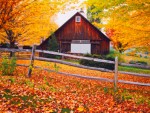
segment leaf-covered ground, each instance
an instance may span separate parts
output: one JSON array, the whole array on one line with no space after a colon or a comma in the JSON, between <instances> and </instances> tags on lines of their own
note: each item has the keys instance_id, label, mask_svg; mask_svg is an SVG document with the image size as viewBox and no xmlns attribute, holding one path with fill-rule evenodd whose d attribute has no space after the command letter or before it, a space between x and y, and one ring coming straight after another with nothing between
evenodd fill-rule
<instances>
[{"instance_id":1,"label":"leaf-covered ground","mask_svg":"<svg viewBox=\"0 0 150 113\"><path fill-rule=\"evenodd\" d=\"M17 67L16 72L15 70L14 76L0 76L0 112L8 112L21 113L19 112L28 113L42 113L40 112L47 113L55 112L58 113L77 113L81 112L82 113L87 113L114 112L118 113L123 112L129 113L127 112L143 113L150 112L150 87L132 85L122 84L118 84L119 90L114 95L113 88L113 84L108 82L103 82L83 79L72 77L61 75L54 72L48 72L41 69L33 69L32 77L30 78L25 77L27 73L28 69L24 67ZM57 71L86 75L87 76L96 76L108 78L113 78L113 73L109 73L97 71L82 69L74 67L58 64L43 62L36 61L34 65L37 65L55 70L58 66ZM139 82L150 83L150 78L138 77L127 75L119 74L119 79ZM19 64L28 64L30 61L18 61Z\"/></svg>"}]
</instances>

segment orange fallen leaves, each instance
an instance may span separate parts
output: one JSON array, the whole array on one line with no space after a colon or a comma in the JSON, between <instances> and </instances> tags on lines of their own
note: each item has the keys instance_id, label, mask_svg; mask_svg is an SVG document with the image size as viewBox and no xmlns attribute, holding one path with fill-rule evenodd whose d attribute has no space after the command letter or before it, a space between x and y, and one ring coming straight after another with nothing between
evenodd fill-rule
<instances>
[{"instance_id":1,"label":"orange fallen leaves","mask_svg":"<svg viewBox=\"0 0 150 113\"><path fill-rule=\"evenodd\" d=\"M25 76L27 73L27 68L22 67L18 67L13 76L0 76L0 112L9 112L7 111L16 112L42 112L49 113L53 112L62 113L68 112L67 113L75 112L74 113L88 113L111 112L150 112L150 105L148 105L150 102L150 98L149 96L150 92L150 88L141 86L131 85L119 84L119 90L115 95L113 92L113 85L112 83L97 81L89 80L61 75L53 72L48 72L41 69L34 69L33 73L31 78L26 78ZM71 73L75 73L80 74L91 76L98 76L108 78L113 78L113 74L104 72L82 69L64 65L60 64L56 64L60 67L60 71ZM150 82L150 80L146 78L140 77L136 77L122 74L118 76L121 79L130 80L130 79L138 81L146 82ZM35 61L35 65L39 65L45 67L49 67L50 69L54 69L54 65L52 62L48 65L44 62ZM28 61L20 61L17 63L24 64L28 64ZM12 77L14 80L14 82L11 81Z\"/></svg>"}]
</instances>

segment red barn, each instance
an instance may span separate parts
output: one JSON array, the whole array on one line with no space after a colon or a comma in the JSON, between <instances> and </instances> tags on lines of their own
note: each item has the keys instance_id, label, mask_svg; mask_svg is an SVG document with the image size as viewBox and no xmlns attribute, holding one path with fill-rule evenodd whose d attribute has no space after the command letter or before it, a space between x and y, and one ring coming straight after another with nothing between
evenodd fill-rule
<instances>
[{"instance_id":1,"label":"red barn","mask_svg":"<svg viewBox=\"0 0 150 113\"><path fill-rule=\"evenodd\" d=\"M109 51L110 39L104 35L101 31L89 22L83 15L78 12L73 16L64 24L54 32L54 34L57 40L59 47L59 51L63 53L81 53L86 54L84 53L97 54L105 54L109 53ZM48 46L49 39L53 36L51 36L48 38L39 45L40 49L45 50L47 50Z\"/></svg>"}]
</instances>

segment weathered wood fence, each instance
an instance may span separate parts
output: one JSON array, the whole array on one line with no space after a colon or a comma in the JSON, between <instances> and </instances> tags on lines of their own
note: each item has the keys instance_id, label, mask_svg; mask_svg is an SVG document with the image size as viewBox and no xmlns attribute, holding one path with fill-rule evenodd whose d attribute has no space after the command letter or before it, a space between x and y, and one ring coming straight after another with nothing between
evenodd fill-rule
<instances>
[{"instance_id":1,"label":"weathered wood fence","mask_svg":"<svg viewBox=\"0 0 150 113\"><path fill-rule=\"evenodd\" d=\"M32 69L32 67L36 68L40 68L42 67L36 66L34 66L34 60L46 61L50 62L54 62L64 64L81 68L89 69L93 70L97 70L102 71L114 73L114 79L112 79L97 77L85 76L77 74L73 74L62 72L57 72L57 73L69 76L72 76L86 79L97 80L101 81L110 82L114 83L114 89L116 92L117 88L117 83L131 84L136 85L146 86L150 86L150 83L131 82L131 81L118 80L118 73L120 73L132 75L142 77L147 77L149 80L150 76L149 74L141 74L128 72L118 71L118 59L116 56L115 61L104 60L102 59L92 58L80 56L73 55L61 53L51 51L41 50L36 50L36 47L34 46L33 45L32 50L28 49L14 49L0 48L0 51L14 52L31 52L31 58L26 58L26 59L30 60L30 65L17 64L19 65L17 66L24 66L29 67L28 72L28 77L31 77ZM38 57L34 55L36 52L40 53L44 53L48 54L57 55L65 57L69 57L78 59L82 59L92 61L101 62L105 63L114 64L114 70L109 70L104 68L100 68L85 66L78 64L76 64L69 62L61 60L55 59L50 58ZM51 70L47 68L42 68L44 70L50 71L54 72L54 70Z\"/></svg>"}]
</instances>

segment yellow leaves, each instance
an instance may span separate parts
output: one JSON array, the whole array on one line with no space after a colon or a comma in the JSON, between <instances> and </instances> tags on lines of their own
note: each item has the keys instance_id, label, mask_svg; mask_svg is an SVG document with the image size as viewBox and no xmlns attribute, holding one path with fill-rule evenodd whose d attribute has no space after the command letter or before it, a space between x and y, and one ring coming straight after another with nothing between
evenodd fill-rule
<instances>
[{"instance_id":1,"label":"yellow leaves","mask_svg":"<svg viewBox=\"0 0 150 113\"><path fill-rule=\"evenodd\" d=\"M98 15L101 19L105 18L109 18L104 26L107 32L107 29L111 29L115 31L113 36L109 37L113 40L114 44L119 41L122 45L129 44L123 49L127 50L126 49L137 47L150 47L149 44L150 38L150 12L150 5L148 1L146 0L127 0L123 1L117 0L115 1L116 3L107 0L103 3L98 3L94 0L92 0L87 1L90 6L94 5L96 7L92 10L101 10L100 14ZM97 24L93 24L99 27L103 27L98 23ZM99 16L102 14L103 14L103 16Z\"/></svg>"},{"instance_id":2,"label":"yellow leaves","mask_svg":"<svg viewBox=\"0 0 150 113\"><path fill-rule=\"evenodd\" d=\"M76 109L80 112L86 111L85 110L83 106L82 106L80 106Z\"/></svg>"},{"instance_id":3,"label":"yellow leaves","mask_svg":"<svg viewBox=\"0 0 150 113\"><path fill-rule=\"evenodd\" d=\"M50 113L54 112L51 108L49 111Z\"/></svg>"},{"instance_id":4,"label":"yellow leaves","mask_svg":"<svg viewBox=\"0 0 150 113\"><path fill-rule=\"evenodd\" d=\"M16 42L20 45L32 45L33 43L37 43L39 44L41 40L41 38L47 38L55 29L56 31L57 26L53 19L60 9L64 7L64 5L68 0L59 0L55 1L45 0L37 0L33 1L29 0L14 0L10 2L11 1L0 0L0 8L2 4L2 10L0 10L0 14L4 14L5 15L0 15L0 31L6 33L2 35L0 33L0 40L2 40L6 42L11 42L12 40ZM12 34L11 35L5 32L11 30L12 32ZM5 31L1 31L4 29L5 29Z\"/></svg>"}]
</instances>

